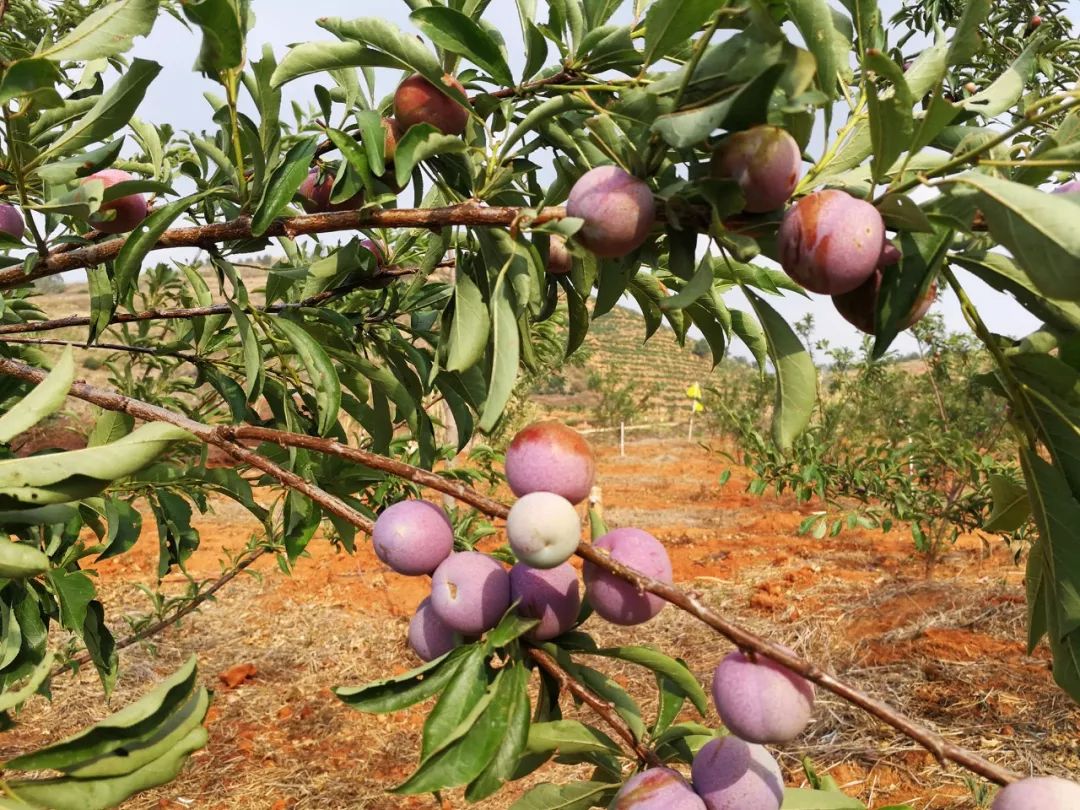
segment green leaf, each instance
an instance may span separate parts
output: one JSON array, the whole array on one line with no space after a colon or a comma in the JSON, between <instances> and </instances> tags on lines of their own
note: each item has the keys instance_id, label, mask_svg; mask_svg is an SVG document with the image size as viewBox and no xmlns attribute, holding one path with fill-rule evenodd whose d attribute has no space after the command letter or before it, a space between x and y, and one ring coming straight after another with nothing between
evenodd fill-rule
<instances>
[{"instance_id":1,"label":"green leaf","mask_svg":"<svg viewBox=\"0 0 1080 810\"><path fill-rule=\"evenodd\" d=\"M270 80L271 87L277 88L300 77L316 73L359 67L381 67L402 68L407 67L395 59L357 42L326 41L304 43L291 48L274 71Z\"/></svg>"},{"instance_id":2,"label":"green leaf","mask_svg":"<svg viewBox=\"0 0 1080 810\"><path fill-rule=\"evenodd\" d=\"M539 623L538 619L520 616L512 606L503 617L495 628L489 632L485 640L485 647L490 652L505 647L525 634Z\"/></svg>"},{"instance_id":3,"label":"green leaf","mask_svg":"<svg viewBox=\"0 0 1080 810\"><path fill-rule=\"evenodd\" d=\"M866 810L866 805L860 801L837 791L831 791L815 790L807 788L785 788L781 810Z\"/></svg>"},{"instance_id":4,"label":"green leaf","mask_svg":"<svg viewBox=\"0 0 1080 810\"><path fill-rule=\"evenodd\" d=\"M41 203L30 205L32 209L46 214L61 215L68 215L85 221L100 208L105 190L103 181L94 179L77 184L74 188L63 193L59 196Z\"/></svg>"},{"instance_id":5,"label":"green leaf","mask_svg":"<svg viewBox=\"0 0 1080 810\"><path fill-rule=\"evenodd\" d=\"M318 419L318 431L321 436L327 436L337 423L341 402L341 385L335 368L328 354L316 339L298 323L284 318L275 318L270 322L289 342L306 370L315 394L315 401Z\"/></svg>"},{"instance_id":6,"label":"green leaf","mask_svg":"<svg viewBox=\"0 0 1080 810\"><path fill-rule=\"evenodd\" d=\"M674 48L684 48L692 35L703 27L717 11L717 0L657 0L649 6L644 20L645 34L644 63L648 66L669 55Z\"/></svg>"},{"instance_id":7,"label":"green leaf","mask_svg":"<svg viewBox=\"0 0 1080 810\"><path fill-rule=\"evenodd\" d=\"M837 74L840 67L838 62L836 40L842 38L836 29L831 9L825 0L789 0L788 7L790 18L799 31L816 61L819 88L831 99L837 96Z\"/></svg>"},{"instance_id":8,"label":"green leaf","mask_svg":"<svg viewBox=\"0 0 1080 810\"><path fill-rule=\"evenodd\" d=\"M692 277L678 292L673 295L662 298L660 305L661 311L671 311L683 309L693 303L710 290L714 280L713 271L714 262L709 254L705 254L699 263Z\"/></svg>"},{"instance_id":9,"label":"green leaf","mask_svg":"<svg viewBox=\"0 0 1080 810\"><path fill-rule=\"evenodd\" d=\"M433 792L466 784L478 777L492 760L498 750L509 725L511 707L519 700L520 678L514 674L515 667L505 667L499 671L494 680L482 697L471 707L471 711L454 730L447 735L445 746L436 749L429 757L425 758L415 773L390 792L402 795L411 795Z\"/></svg>"},{"instance_id":10,"label":"green leaf","mask_svg":"<svg viewBox=\"0 0 1080 810\"><path fill-rule=\"evenodd\" d=\"M520 337L512 299L513 294L508 277L510 268L517 258L512 254L507 259L497 278L491 305L492 311L493 339L490 351L491 361L487 398L484 403L479 426L482 431L491 430L499 419L510 397L517 378L520 352Z\"/></svg>"},{"instance_id":11,"label":"green leaf","mask_svg":"<svg viewBox=\"0 0 1080 810\"><path fill-rule=\"evenodd\" d=\"M46 108L60 106L62 100L54 88L62 76L54 63L45 58L30 58L17 61L11 64L0 78L0 105L6 105L13 99L28 97L33 100L38 107Z\"/></svg>"},{"instance_id":12,"label":"green leaf","mask_svg":"<svg viewBox=\"0 0 1080 810\"><path fill-rule=\"evenodd\" d=\"M158 13L158 0L114 0L88 16L78 25L58 41L40 52L38 56L55 61L86 61L115 56L130 50L136 36L146 36L151 32Z\"/></svg>"},{"instance_id":13,"label":"green leaf","mask_svg":"<svg viewBox=\"0 0 1080 810\"><path fill-rule=\"evenodd\" d=\"M9 687L0 692L0 712L6 712L17 708L34 695L49 678L55 658L54 653L48 652L44 657L30 672L26 677L26 682L16 689Z\"/></svg>"},{"instance_id":14,"label":"green leaf","mask_svg":"<svg viewBox=\"0 0 1080 810\"><path fill-rule=\"evenodd\" d=\"M66 452L0 461L0 506L11 508L18 504L34 506L78 500L98 493L114 480L125 477L145 466L176 441L191 439L191 435L179 428L161 423L152 423L143 426L129 435L110 445Z\"/></svg>"},{"instance_id":15,"label":"green leaf","mask_svg":"<svg viewBox=\"0 0 1080 810\"><path fill-rule=\"evenodd\" d=\"M240 339L243 358L245 379L244 384L244 392L250 401L256 391L260 389L263 376L263 366L262 353L259 340L246 313L230 299L228 303L237 327L237 332Z\"/></svg>"},{"instance_id":16,"label":"green leaf","mask_svg":"<svg viewBox=\"0 0 1080 810\"><path fill-rule=\"evenodd\" d=\"M586 810L593 807L608 805L620 786L606 782L584 781L561 785L543 783L531 789L511 806L509 810Z\"/></svg>"},{"instance_id":17,"label":"green leaf","mask_svg":"<svg viewBox=\"0 0 1080 810\"><path fill-rule=\"evenodd\" d=\"M263 195L254 213L251 226L253 236L261 236L290 202L309 173L311 163L314 158L318 142L318 138L312 137L301 141L292 146L271 175Z\"/></svg>"},{"instance_id":18,"label":"green leaf","mask_svg":"<svg viewBox=\"0 0 1080 810\"><path fill-rule=\"evenodd\" d=\"M457 667L452 678L446 686L424 724L421 749L421 759L425 759L444 746L449 736L466 718L483 695L488 685L486 658L483 646L474 646Z\"/></svg>"},{"instance_id":19,"label":"green leaf","mask_svg":"<svg viewBox=\"0 0 1080 810\"><path fill-rule=\"evenodd\" d=\"M464 56L487 72L499 84L508 87L514 85L513 76L495 40L472 19L459 11L447 7L430 6L412 11L409 19L438 47L449 53Z\"/></svg>"},{"instance_id":20,"label":"green leaf","mask_svg":"<svg viewBox=\"0 0 1080 810\"><path fill-rule=\"evenodd\" d=\"M1025 85L1031 76L1039 50L1042 48L1042 36L1036 35L1016 60L990 86L960 102L962 108L989 118L995 117L1010 109L1023 96Z\"/></svg>"},{"instance_id":21,"label":"green leaf","mask_svg":"<svg viewBox=\"0 0 1080 810\"><path fill-rule=\"evenodd\" d=\"M956 253L947 256L950 261L964 268L995 289L1013 295L1022 306L1046 324L1067 332L1080 331L1080 305L1072 301L1047 297L1040 293L1030 279L1009 257L995 252L978 254Z\"/></svg>"},{"instance_id":22,"label":"green leaf","mask_svg":"<svg viewBox=\"0 0 1080 810\"><path fill-rule=\"evenodd\" d=\"M765 370L768 353L768 343L764 332L757 320L743 310L730 310L732 321L732 329L739 337L753 356L763 375Z\"/></svg>"},{"instance_id":23,"label":"green leaf","mask_svg":"<svg viewBox=\"0 0 1080 810\"><path fill-rule=\"evenodd\" d=\"M116 305L113 282L110 277L108 268L102 264L86 269L88 289L90 297L90 322L87 343L92 345L109 325L115 313Z\"/></svg>"},{"instance_id":24,"label":"green leaf","mask_svg":"<svg viewBox=\"0 0 1080 810\"><path fill-rule=\"evenodd\" d=\"M708 700L704 690L696 678L686 665L650 647L642 646L623 646L619 647L598 649L594 654L627 661L649 669L668 678L684 691L702 717L708 712Z\"/></svg>"},{"instance_id":25,"label":"green leaf","mask_svg":"<svg viewBox=\"0 0 1080 810\"><path fill-rule=\"evenodd\" d=\"M197 675L196 659L193 655L183 666L140 699L89 728L60 742L8 761L3 766L8 769L31 771L53 769L67 773L95 759L115 751L159 727L160 723L186 703L195 687Z\"/></svg>"},{"instance_id":26,"label":"green leaf","mask_svg":"<svg viewBox=\"0 0 1080 810\"><path fill-rule=\"evenodd\" d=\"M381 714L397 711L415 704L439 692L450 680L469 651L467 647L460 647L446 655L399 676L358 687L336 687L332 690L340 700L352 708L363 712Z\"/></svg>"},{"instance_id":27,"label":"green leaf","mask_svg":"<svg viewBox=\"0 0 1080 810\"><path fill-rule=\"evenodd\" d=\"M326 130L328 138L342 154L350 165L356 172L368 195L374 195L372 171L370 166L368 153L363 150L353 137L337 129L330 128ZM384 135L380 125L379 130L379 149L383 149ZM365 138L365 142L369 139Z\"/></svg>"},{"instance_id":28,"label":"green leaf","mask_svg":"<svg viewBox=\"0 0 1080 810\"><path fill-rule=\"evenodd\" d=\"M575 720L557 720L543 723L533 723L529 729L526 750L530 753L539 753L555 751L565 754L594 753L608 753L619 756L623 753L621 747L602 731Z\"/></svg>"},{"instance_id":29,"label":"green leaf","mask_svg":"<svg viewBox=\"0 0 1080 810\"><path fill-rule=\"evenodd\" d=\"M8 443L16 436L32 427L61 408L65 401L69 390L74 380L75 370L72 349L68 346L47 377L30 392L0 417L0 443Z\"/></svg>"},{"instance_id":30,"label":"green leaf","mask_svg":"<svg viewBox=\"0 0 1080 810\"><path fill-rule=\"evenodd\" d=\"M773 436L778 446L784 449L789 448L795 439L808 425L815 406L817 393L817 372L812 360L797 336L784 318L762 299L751 291L746 289L746 294L754 308L768 341L769 353L776 375L776 398L772 424Z\"/></svg>"},{"instance_id":31,"label":"green leaf","mask_svg":"<svg viewBox=\"0 0 1080 810\"><path fill-rule=\"evenodd\" d=\"M124 301L136 284L145 258L160 239L162 235L189 207L202 200L219 192L219 188L210 189L176 200L158 208L126 239L115 260L113 273L117 299Z\"/></svg>"},{"instance_id":32,"label":"green leaf","mask_svg":"<svg viewBox=\"0 0 1080 810\"><path fill-rule=\"evenodd\" d=\"M875 73L892 83L891 92L879 92L875 81L866 81L867 98L873 155L871 166L873 177L879 182L889 168L903 152L910 148L914 124L912 113L913 100L901 67L879 51L870 51L863 60L864 69Z\"/></svg>"},{"instance_id":33,"label":"green leaf","mask_svg":"<svg viewBox=\"0 0 1080 810\"><path fill-rule=\"evenodd\" d=\"M377 111L371 110L357 112L355 116L361 136L361 144L366 155L366 165L369 171L380 178L385 172L385 153L386 131L382 123L382 117ZM359 172L358 161L350 158L350 161Z\"/></svg>"},{"instance_id":34,"label":"green leaf","mask_svg":"<svg viewBox=\"0 0 1080 810\"><path fill-rule=\"evenodd\" d=\"M1025 524L1031 515L1031 509L1026 489L1010 478L999 474L990 474L989 481L993 502L993 512L981 528L988 532L1013 532Z\"/></svg>"},{"instance_id":35,"label":"green leaf","mask_svg":"<svg viewBox=\"0 0 1080 810\"><path fill-rule=\"evenodd\" d=\"M878 296L875 317L875 340L872 354L875 359L883 356L899 332L918 301L928 291L953 239L953 230L938 225L932 233L901 233L900 241L901 261L897 264L883 269L882 281Z\"/></svg>"},{"instance_id":36,"label":"green leaf","mask_svg":"<svg viewBox=\"0 0 1080 810\"><path fill-rule=\"evenodd\" d=\"M133 794L171 781L176 778L191 753L205 746L208 736L206 730L200 726L194 729L165 755L130 773L118 777L86 780L67 778L57 778L31 781L9 780L7 786L14 796L38 806L44 806L54 810L105 810L119 805Z\"/></svg>"},{"instance_id":37,"label":"green leaf","mask_svg":"<svg viewBox=\"0 0 1080 810\"><path fill-rule=\"evenodd\" d=\"M979 206L985 216L991 233L1013 256L1039 290L1050 297L1074 301L1080 298L1080 275L1075 271L1080 263L1080 228L1076 228L1077 206L1062 195L1051 194L1014 182L978 172L968 172L945 182L954 185L965 185L976 189Z\"/></svg>"},{"instance_id":38,"label":"green leaf","mask_svg":"<svg viewBox=\"0 0 1080 810\"><path fill-rule=\"evenodd\" d=\"M466 371L474 365L482 358L487 345L490 332L490 317L481 292L472 278L467 267L463 267L456 273L454 289L453 317L450 326L447 370L454 372Z\"/></svg>"},{"instance_id":39,"label":"green leaf","mask_svg":"<svg viewBox=\"0 0 1080 810\"><path fill-rule=\"evenodd\" d=\"M413 170L420 161L437 155L463 153L466 149L466 145L460 137L444 134L430 124L425 123L412 126L398 142L394 155L395 178L398 186L405 186L410 180Z\"/></svg>"},{"instance_id":40,"label":"green leaf","mask_svg":"<svg viewBox=\"0 0 1080 810\"><path fill-rule=\"evenodd\" d=\"M114 411L100 410L87 440L87 447L99 447L116 441L131 432L134 427L134 418L127 414Z\"/></svg>"},{"instance_id":41,"label":"green leaf","mask_svg":"<svg viewBox=\"0 0 1080 810\"><path fill-rule=\"evenodd\" d=\"M56 155L69 154L106 139L128 124L144 97L148 87L161 70L161 66L155 62L135 58L114 86L99 97L95 104L79 119L70 124L55 141L32 161L33 166L41 165Z\"/></svg>"},{"instance_id":42,"label":"green leaf","mask_svg":"<svg viewBox=\"0 0 1080 810\"><path fill-rule=\"evenodd\" d=\"M87 607L96 594L93 583L87 575L80 571L68 572L55 567L48 572L47 577L59 604L61 622L62 626L81 635L86 619Z\"/></svg>"},{"instance_id":43,"label":"green leaf","mask_svg":"<svg viewBox=\"0 0 1080 810\"><path fill-rule=\"evenodd\" d=\"M199 27L202 33L202 45L193 69L209 76L216 76L224 71L241 67L244 61L244 42L246 31L245 21L240 18L242 5L233 0L185 0L181 7L189 21Z\"/></svg>"},{"instance_id":44,"label":"green leaf","mask_svg":"<svg viewBox=\"0 0 1080 810\"><path fill-rule=\"evenodd\" d=\"M530 709L528 692L529 670L519 662L512 665L505 688L509 699L506 729L500 746L486 767L469 785L465 793L466 801L476 802L488 797L500 789L503 784L511 779L526 745L530 724L529 713Z\"/></svg>"},{"instance_id":45,"label":"green leaf","mask_svg":"<svg viewBox=\"0 0 1080 810\"><path fill-rule=\"evenodd\" d=\"M992 0L968 0L963 7L963 13L950 39L950 44L947 55L947 65L959 65L965 63L983 47L983 40L979 29L985 20L992 6Z\"/></svg>"}]
</instances>

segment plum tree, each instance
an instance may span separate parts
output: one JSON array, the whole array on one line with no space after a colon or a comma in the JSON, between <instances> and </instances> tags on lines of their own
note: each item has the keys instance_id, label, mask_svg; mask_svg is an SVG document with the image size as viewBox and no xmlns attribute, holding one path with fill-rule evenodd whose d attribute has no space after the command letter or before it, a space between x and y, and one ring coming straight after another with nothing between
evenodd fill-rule
<instances>
[{"instance_id":1,"label":"plum tree","mask_svg":"<svg viewBox=\"0 0 1080 810\"><path fill-rule=\"evenodd\" d=\"M881 255L884 238L884 222L875 207L836 188L812 193L801 199L786 212L778 233L780 263L787 274L809 291L822 294L837 295L849 292L862 284L873 272Z\"/></svg>"},{"instance_id":2,"label":"plum tree","mask_svg":"<svg viewBox=\"0 0 1080 810\"><path fill-rule=\"evenodd\" d=\"M790 197L796 188L800 175L801 155L797 142L786 130L775 126L761 125L727 135L714 151L711 162L712 175L719 178L731 178L736 181L745 199L744 212L763 213L780 208Z\"/></svg>"},{"instance_id":3,"label":"plum tree","mask_svg":"<svg viewBox=\"0 0 1080 810\"><path fill-rule=\"evenodd\" d=\"M89 224L102 233L113 234L127 233L133 230L144 221L148 213L146 198L140 194L130 194L101 204L99 210L88 218ZM82 182L97 180L101 181L106 189L121 183L136 180L129 172L115 169L106 169L87 176Z\"/></svg>"},{"instance_id":4,"label":"plum tree","mask_svg":"<svg viewBox=\"0 0 1080 810\"><path fill-rule=\"evenodd\" d=\"M20 212L14 206L6 204L0 204L0 234L5 234L14 238L21 239L25 229L25 222Z\"/></svg>"},{"instance_id":5,"label":"plum tree","mask_svg":"<svg viewBox=\"0 0 1080 810\"><path fill-rule=\"evenodd\" d=\"M421 602L410 621L408 631L408 644L418 657L425 661L430 661L440 657L462 643L462 636L442 620L431 605L430 595Z\"/></svg>"},{"instance_id":6,"label":"plum tree","mask_svg":"<svg viewBox=\"0 0 1080 810\"><path fill-rule=\"evenodd\" d=\"M566 245L566 239L554 233L550 238L547 262L545 266L545 271L554 276L564 276L571 272L573 265L573 257Z\"/></svg>"},{"instance_id":7,"label":"plum tree","mask_svg":"<svg viewBox=\"0 0 1080 810\"><path fill-rule=\"evenodd\" d=\"M581 530L581 520L573 505L562 496L549 492L538 491L526 494L514 503L507 519L506 530L511 548L518 559L535 568L547 569L559 566L572 556L580 540Z\"/></svg>"},{"instance_id":8,"label":"plum tree","mask_svg":"<svg viewBox=\"0 0 1080 810\"><path fill-rule=\"evenodd\" d=\"M878 299L883 278L882 271L875 269L869 278L857 288L847 293L832 296L832 301L837 311L844 319L863 332L873 335L875 331L875 318ZM935 282L916 300L907 316L900 321L899 326L900 330L909 328L923 318L936 300L937 286Z\"/></svg>"},{"instance_id":9,"label":"plum tree","mask_svg":"<svg viewBox=\"0 0 1080 810\"><path fill-rule=\"evenodd\" d=\"M333 174L321 169L316 168L311 170L298 189L297 193L301 198L301 204L307 213L322 213L349 210L353 210L363 205L364 195L362 191L344 201L337 203L331 202L335 178Z\"/></svg>"},{"instance_id":10,"label":"plum tree","mask_svg":"<svg viewBox=\"0 0 1080 810\"><path fill-rule=\"evenodd\" d=\"M378 558L398 573L410 576L430 574L452 553L454 540L453 528L443 509L427 501L421 500L402 500L388 507L377 517L372 534L373 547Z\"/></svg>"},{"instance_id":11,"label":"plum tree","mask_svg":"<svg viewBox=\"0 0 1080 810\"><path fill-rule=\"evenodd\" d=\"M595 477L595 462L591 448L578 432L558 421L547 420L534 423L524 428L515 435L506 451L504 468L508 484L515 495L521 497L532 492L543 491L558 494L572 503L579 503L589 496Z\"/></svg>"},{"instance_id":12,"label":"plum tree","mask_svg":"<svg viewBox=\"0 0 1080 810\"><path fill-rule=\"evenodd\" d=\"M653 594L642 592L633 584L586 561L583 570L587 598L597 614L610 622L621 625L634 625L644 623L658 614L666 602ZM613 560L663 582L671 582L673 574L670 559L664 546L651 534L636 528L617 528L595 540L594 547L607 551Z\"/></svg>"},{"instance_id":13,"label":"plum tree","mask_svg":"<svg viewBox=\"0 0 1080 810\"><path fill-rule=\"evenodd\" d=\"M481 552L467 551L450 554L436 569L432 578L431 604L436 613L449 627L463 634L476 635L494 627L510 605L510 582L508 572L499 562Z\"/></svg>"},{"instance_id":14,"label":"plum tree","mask_svg":"<svg viewBox=\"0 0 1080 810\"><path fill-rule=\"evenodd\" d=\"M713 672L712 693L720 719L732 733L747 742L776 744L789 742L800 734L809 723L813 709L814 691L811 683L768 659L751 660L738 650L726 656Z\"/></svg>"},{"instance_id":15,"label":"plum tree","mask_svg":"<svg viewBox=\"0 0 1080 810\"><path fill-rule=\"evenodd\" d=\"M510 571L511 602L517 602L516 612L523 617L539 619L539 624L529 632L529 638L538 642L554 638L570 630L574 625L580 612L581 602L580 586L576 570L568 562L550 569L537 569L523 563L516 563Z\"/></svg>"},{"instance_id":16,"label":"plum tree","mask_svg":"<svg viewBox=\"0 0 1080 810\"><path fill-rule=\"evenodd\" d=\"M1032 777L1015 782L1007 786L996 795L991 810L1047 810L1073 810L1080 807L1080 784L1057 777Z\"/></svg>"},{"instance_id":17,"label":"plum tree","mask_svg":"<svg viewBox=\"0 0 1080 810\"><path fill-rule=\"evenodd\" d=\"M725 736L708 741L694 757L691 767L691 775L695 792L703 799L707 810L778 810L783 800L784 792L782 774L774 758L763 746L749 743L734 736Z\"/></svg>"},{"instance_id":18,"label":"plum tree","mask_svg":"<svg viewBox=\"0 0 1080 810\"><path fill-rule=\"evenodd\" d=\"M594 254L606 258L617 258L627 255L645 242L655 221L655 204L652 192L647 184L618 166L608 165L592 169L580 177L572 187L566 205L568 216L582 218L584 223L576 235L577 240Z\"/></svg>"},{"instance_id":19,"label":"plum tree","mask_svg":"<svg viewBox=\"0 0 1080 810\"><path fill-rule=\"evenodd\" d=\"M395 93L393 103L395 117L402 128L406 130L417 124L426 123L430 124L445 134L452 135L460 135L464 133L469 117L468 109L443 92L421 75L415 74L401 82ZM457 79L447 74L442 77L443 84L464 94L464 87Z\"/></svg>"},{"instance_id":20,"label":"plum tree","mask_svg":"<svg viewBox=\"0 0 1080 810\"><path fill-rule=\"evenodd\" d=\"M634 775L627 780L617 794L612 805L612 810L705 810L706 806L703 801L694 791L681 774L673 769L664 767L654 767L642 771Z\"/></svg>"}]
</instances>

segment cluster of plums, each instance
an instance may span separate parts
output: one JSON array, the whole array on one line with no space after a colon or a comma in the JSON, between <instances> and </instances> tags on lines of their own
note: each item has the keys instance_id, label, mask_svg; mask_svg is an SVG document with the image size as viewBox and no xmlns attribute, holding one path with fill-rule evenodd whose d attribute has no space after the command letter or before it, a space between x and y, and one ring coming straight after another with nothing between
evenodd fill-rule
<instances>
[{"instance_id":1,"label":"cluster of plums","mask_svg":"<svg viewBox=\"0 0 1080 810\"><path fill-rule=\"evenodd\" d=\"M876 305L882 279L881 269L899 261L902 255L888 239L881 215L874 206L839 189L827 189L806 194L785 212L778 234L779 261L786 273L808 291L831 296L838 313L860 330L873 334ZM711 170L715 177L735 179L745 197L745 211L754 214L777 210L785 204L797 186L801 167L801 155L796 141L783 129L772 126L759 126L727 136L714 151ZM937 293L933 285L915 305L901 325L905 329L925 315Z\"/></svg>"}]
</instances>

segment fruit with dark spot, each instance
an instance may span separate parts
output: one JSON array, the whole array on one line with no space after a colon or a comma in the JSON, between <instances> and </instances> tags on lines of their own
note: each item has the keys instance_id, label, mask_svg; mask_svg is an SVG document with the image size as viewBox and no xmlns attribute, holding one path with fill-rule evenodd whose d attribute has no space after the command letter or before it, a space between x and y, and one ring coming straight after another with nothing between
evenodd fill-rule
<instances>
[{"instance_id":1,"label":"fruit with dark spot","mask_svg":"<svg viewBox=\"0 0 1080 810\"><path fill-rule=\"evenodd\" d=\"M312 169L300 186L298 192L301 198L301 204L307 213L323 213L357 209L363 205L364 196L362 191L342 202L336 203L331 202L334 183L334 174L317 169Z\"/></svg>"},{"instance_id":2,"label":"fruit with dark spot","mask_svg":"<svg viewBox=\"0 0 1080 810\"><path fill-rule=\"evenodd\" d=\"M665 604L664 600L653 594L641 591L633 584L586 561L583 569L587 598L597 614L613 623L621 625L634 625L646 622L659 613ZM607 552L613 560L660 581L671 583L673 574L670 559L663 545L649 533L636 528L620 528L609 532L595 541L594 546Z\"/></svg>"},{"instance_id":3,"label":"fruit with dark spot","mask_svg":"<svg viewBox=\"0 0 1080 810\"><path fill-rule=\"evenodd\" d=\"M506 524L506 530L510 546L518 560L535 568L548 569L562 564L572 556L580 540L581 520L573 505L565 498L552 492L539 491L526 494L516 501L510 510Z\"/></svg>"},{"instance_id":4,"label":"fruit with dark spot","mask_svg":"<svg viewBox=\"0 0 1080 810\"><path fill-rule=\"evenodd\" d=\"M520 497L532 492L542 491L555 493L576 504L587 498L592 487L595 474L595 464L591 448L578 432L556 421L540 421L527 426L516 434L506 451L505 472L509 485L516 496Z\"/></svg>"},{"instance_id":5,"label":"fruit with dark spot","mask_svg":"<svg viewBox=\"0 0 1080 810\"><path fill-rule=\"evenodd\" d=\"M762 213L775 210L784 205L794 191L800 177L801 155L797 142L788 132L779 127L764 125L731 134L721 142L713 153L711 170L714 177L735 179L746 200L744 208L745 212Z\"/></svg>"},{"instance_id":6,"label":"fruit with dark spot","mask_svg":"<svg viewBox=\"0 0 1080 810\"><path fill-rule=\"evenodd\" d=\"M566 205L567 215L585 220L583 225L576 235L577 240L594 254L606 258L615 258L627 255L645 242L654 222L656 211L652 192L646 183L617 166L608 165L595 168L585 173L572 187Z\"/></svg>"},{"instance_id":7,"label":"fruit with dark spot","mask_svg":"<svg viewBox=\"0 0 1080 810\"><path fill-rule=\"evenodd\" d=\"M699 751L692 762L691 771L694 790L704 801L707 810L779 810L783 799L783 779L778 765L770 753L762 746L748 743L734 736L727 736L709 741Z\"/></svg>"},{"instance_id":8,"label":"fruit with dark spot","mask_svg":"<svg viewBox=\"0 0 1080 810\"><path fill-rule=\"evenodd\" d=\"M791 741L803 731L810 721L814 702L814 689L810 682L763 656L753 662L741 652L735 651L728 655L715 669L712 685L712 695L721 720L731 733L748 742L777 744Z\"/></svg>"},{"instance_id":9,"label":"fruit with dark spot","mask_svg":"<svg viewBox=\"0 0 1080 810\"><path fill-rule=\"evenodd\" d=\"M88 221L91 226L102 233L113 234L127 233L135 229L146 219L148 208L145 197L140 194L130 194L103 203L97 212L89 217ZM82 179L82 184L94 180L100 180L107 189L120 183L132 181L137 178L126 172L114 169L105 169Z\"/></svg>"},{"instance_id":10,"label":"fruit with dark spot","mask_svg":"<svg viewBox=\"0 0 1080 810\"><path fill-rule=\"evenodd\" d=\"M516 563L510 571L511 602L517 602L516 612L523 617L539 619L539 623L527 634L530 639L537 641L552 639L572 629L580 612L581 598L577 572L568 562L546 570L534 568L522 563Z\"/></svg>"},{"instance_id":11,"label":"fruit with dark spot","mask_svg":"<svg viewBox=\"0 0 1080 810\"><path fill-rule=\"evenodd\" d=\"M443 655L462 643L461 635L448 626L435 612L431 605L431 598L427 597L420 604L410 622L408 632L408 645L424 661L430 661Z\"/></svg>"},{"instance_id":12,"label":"fruit with dark spot","mask_svg":"<svg viewBox=\"0 0 1080 810\"><path fill-rule=\"evenodd\" d=\"M388 507L377 517L372 534L373 547L378 558L398 573L410 576L430 574L452 553L454 539L453 528L443 509L425 500L403 500Z\"/></svg>"},{"instance_id":13,"label":"fruit with dark spot","mask_svg":"<svg viewBox=\"0 0 1080 810\"><path fill-rule=\"evenodd\" d=\"M1033 777L1018 781L1007 786L998 793L990 810L1075 810L1080 807L1080 784L1057 777Z\"/></svg>"},{"instance_id":14,"label":"fruit with dark spot","mask_svg":"<svg viewBox=\"0 0 1080 810\"><path fill-rule=\"evenodd\" d=\"M498 561L482 553L469 551L453 553L440 564L433 574L431 604L436 613L449 627L463 634L478 635L494 627L508 609L510 602L510 587L509 574Z\"/></svg>"},{"instance_id":15,"label":"fruit with dark spot","mask_svg":"<svg viewBox=\"0 0 1080 810\"><path fill-rule=\"evenodd\" d=\"M402 81L394 95L394 115L403 130L422 123L429 123L445 134L452 135L460 135L464 133L469 116L468 110L419 74L415 74ZM464 94L464 87L457 79L447 74L441 79L445 85L453 88Z\"/></svg>"},{"instance_id":16,"label":"fruit with dark spot","mask_svg":"<svg viewBox=\"0 0 1080 810\"><path fill-rule=\"evenodd\" d=\"M617 794L611 807L614 810L705 810L706 806L678 771L664 767L654 767L637 773L627 780Z\"/></svg>"},{"instance_id":17,"label":"fruit with dark spot","mask_svg":"<svg viewBox=\"0 0 1080 810\"><path fill-rule=\"evenodd\" d=\"M572 269L573 256L566 247L566 240L562 237L554 234L550 237L547 263L545 269L550 275L561 276L569 274Z\"/></svg>"},{"instance_id":18,"label":"fruit with dark spot","mask_svg":"<svg viewBox=\"0 0 1080 810\"><path fill-rule=\"evenodd\" d=\"M812 193L801 199L786 212L778 232L780 263L789 276L811 292L829 295L837 295L852 291L868 279L873 272L881 255L885 232L883 220L875 207L840 190L831 189Z\"/></svg>"},{"instance_id":19,"label":"fruit with dark spot","mask_svg":"<svg viewBox=\"0 0 1080 810\"><path fill-rule=\"evenodd\" d=\"M25 229L25 222L20 212L14 206L0 203L0 234L4 234L12 237L16 239L21 239Z\"/></svg>"}]
</instances>

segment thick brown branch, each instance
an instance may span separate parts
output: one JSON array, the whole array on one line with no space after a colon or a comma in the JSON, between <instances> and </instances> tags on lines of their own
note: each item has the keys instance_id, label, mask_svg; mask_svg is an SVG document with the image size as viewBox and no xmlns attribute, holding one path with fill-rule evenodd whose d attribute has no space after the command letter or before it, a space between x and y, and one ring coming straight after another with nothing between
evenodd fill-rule
<instances>
[{"instance_id":1,"label":"thick brown branch","mask_svg":"<svg viewBox=\"0 0 1080 810\"><path fill-rule=\"evenodd\" d=\"M639 742L630 728L614 709L613 705L600 698L570 675L553 657L543 650L529 646L528 653L536 663L550 675L557 680L561 688L565 690L587 705L603 719L633 751L638 760L652 767L659 767L664 764L653 751Z\"/></svg>"},{"instance_id":2,"label":"thick brown branch","mask_svg":"<svg viewBox=\"0 0 1080 810\"><path fill-rule=\"evenodd\" d=\"M415 271L408 268L386 267L371 277L319 293L295 303L280 302L269 306L256 307L256 311L274 313L292 309L314 307L358 289L381 289L396 279L410 275ZM110 319L109 324L118 324L154 320L184 320L222 314L230 314L231 310L228 304L216 304L211 306L164 309L153 309L136 313L117 313ZM49 331L91 325L92 319L86 316L70 316L56 319L0 325L0 335Z\"/></svg>"},{"instance_id":3,"label":"thick brown branch","mask_svg":"<svg viewBox=\"0 0 1080 810\"><path fill-rule=\"evenodd\" d=\"M518 222L525 209L514 207L492 207L473 202L453 206L425 209L374 209L317 214L277 219L262 236L295 236L369 228L440 228L448 226L507 227ZM23 285L28 281L77 269L96 266L116 258L127 236L71 250L54 251L37 262L28 274L22 264L0 270L0 290ZM209 245L253 238L250 217L244 216L232 221L168 230L153 246L153 250L188 247L204 247ZM537 212L534 222L541 223L565 217L565 208L549 207Z\"/></svg>"}]
</instances>

